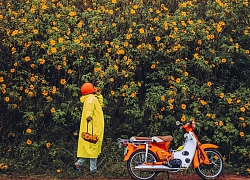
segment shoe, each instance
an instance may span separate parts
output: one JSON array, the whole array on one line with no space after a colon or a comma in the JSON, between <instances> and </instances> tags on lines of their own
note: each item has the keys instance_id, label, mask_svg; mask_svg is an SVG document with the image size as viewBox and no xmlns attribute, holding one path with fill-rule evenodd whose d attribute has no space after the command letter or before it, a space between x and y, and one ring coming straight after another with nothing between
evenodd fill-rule
<instances>
[{"instance_id":1,"label":"shoe","mask_svg":"<svg viewBox=\"0 0 250 180\"><path fill-rule=\"evenodd\" d=\"M97 170L91 170L90 173L92 174L97 173Z\"/></svg>"},{"instance_id":2,"label":"shoe","mask_svg":"<svg viewBox=\"0 0 250 180\"><path fill-rule=\"evenodd\" d=\"M97 176L98 178L97 171L98 170L92 170L91 172L90 170L90 175L91 177L96 179Z\"/></svg>"},{"instance_id":3,"label":"shoe","mask_svg":"<svg viewBox=\"0 0 250 180\"><path fill-rule=\"evenodd\" d=\"M80 170L79 164L78 166L75 162L73 165L73 169L77 172L81 171Z\"/></svg>"}]
</instances>

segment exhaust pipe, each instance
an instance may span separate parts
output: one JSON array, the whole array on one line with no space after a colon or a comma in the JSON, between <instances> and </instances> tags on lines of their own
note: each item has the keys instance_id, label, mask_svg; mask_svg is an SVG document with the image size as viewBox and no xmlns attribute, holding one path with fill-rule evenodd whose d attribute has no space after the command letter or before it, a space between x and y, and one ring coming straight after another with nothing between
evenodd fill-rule
<instances>
[{"instance_id":1,"label":"exhaust pipe","mask_svg":"<svg viewBox=\"0 0 250 180\"><path fill-rule=\"evenodd\" d=\"M165 165L137 165L139 166L135 166L135 169L142 171L177 171L181 169L182 168L172 168Z\"/></svg>"}]
</instances>

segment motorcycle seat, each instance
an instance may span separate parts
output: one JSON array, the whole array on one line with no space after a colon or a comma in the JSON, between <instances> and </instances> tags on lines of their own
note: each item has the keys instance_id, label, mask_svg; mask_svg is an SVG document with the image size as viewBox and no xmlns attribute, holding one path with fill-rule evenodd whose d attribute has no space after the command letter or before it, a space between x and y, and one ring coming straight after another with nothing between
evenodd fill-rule
<instances>
[{"instance_id":1,"label":"motorcycle seat","mask_svg":"<svg viewBox=\"0 0 250 180\"><path fill-rule=\"evenodd\" d=\"M142 137L134 136L130 138L130 140L131 142L136 141L148 141L163 142L168 142L172 141L173 137L172 139L172 136L168 135L169 136L160 136L146 137Z\"/></svg>"},{"instance_id":2,"label":"motorcycle seat","mask_svg":"<svg viewBox=\"0 0 250 180\"><path fill-rule=\"evenodd\" d=\"M131 142L136 141L150 141L153 139L150 137L140 137L134 136L130 138L130 140Z\"/></svg>"},{"instance_id":3,"label":"motorcycle seat","mask_svg":"<svg viewBox=\"0 0 250 180\"><path fill-rule=\"evenodd\" d=\"M171 142L173 139L171 135L167 135L169 136L153 136L152 139L153 141L160 142Z\"/></svg>"}]
</instances>

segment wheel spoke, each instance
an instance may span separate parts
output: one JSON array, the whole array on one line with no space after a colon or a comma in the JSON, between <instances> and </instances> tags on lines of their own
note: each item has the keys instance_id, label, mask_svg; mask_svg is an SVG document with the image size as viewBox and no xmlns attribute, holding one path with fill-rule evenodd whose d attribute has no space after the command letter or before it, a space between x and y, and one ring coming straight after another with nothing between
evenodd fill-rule
<instances>
[{"instance_id":1,"label":"wheel spoke","mask_svg":"<svg viewBox=\"0 0 250 180\"><path fill-rule=\"evenodd\" d=\"M139 165L140 165L145 162L145 151L139 151L134 154L133 154L128 162L128 167L130 175L134 178L139 180L147 180L152 179L154 178L156 174L155 172L145 171L141 171L137 169L134 168ZM147 162L151 162L156 161L156 160L155 156L151 153L148 153L147 160Z\"/></svg>"},{"instance_id":2,"label":"wheel spoke","mask_svg":"<svg viewBox=\"0 0 250 180\"><path fill-rule=\"evenodd\" d=\"M203 178L209 179L210 178L218 178L221 173L223 169L223 161L221 155L215 150L205 150L205 151L210 162L210 164L208 165L204 164L200 164L200 165L196 170L199 175Z\"/></svg>"}]
</instances>

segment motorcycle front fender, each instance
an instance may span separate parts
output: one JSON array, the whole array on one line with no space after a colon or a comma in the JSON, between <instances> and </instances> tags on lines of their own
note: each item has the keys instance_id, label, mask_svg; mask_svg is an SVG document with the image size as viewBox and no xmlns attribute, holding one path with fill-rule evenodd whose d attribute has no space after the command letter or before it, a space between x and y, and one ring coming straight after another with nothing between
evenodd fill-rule
<instances>
[{"instance_id":1,"label":"motorcycle front fender","mask_svg":"<svg viewBox=\"0 0 250 180\"><path fill-rule=\"evenodd\" d=\"M199 146L198 146L195 152L193 160L193 165L194 169L198 167L200 167L198 166L202 163L206 164L210 164L210 162L204 150L205 149L209 149L207 148L213 149L217 149L218 147L217 145L211 144L203 144ZM199 158L202 157L203 157L203 159ZM198 155L201 154L201 156Z\"/></svg>"},{"instance_id":2,"label":"motorcycle front fender","mask_svg":"<svg viewBox=\"0 0 250 180\"><path fill-rule=\"evenodd\" d=\"M145 149L145 145L142 145L136 146L131 143L129 143L127 147L127 149L125 153L123 161L128 161L130 157L133 152L139 149Z\"/></svg>"}]
</instances>

